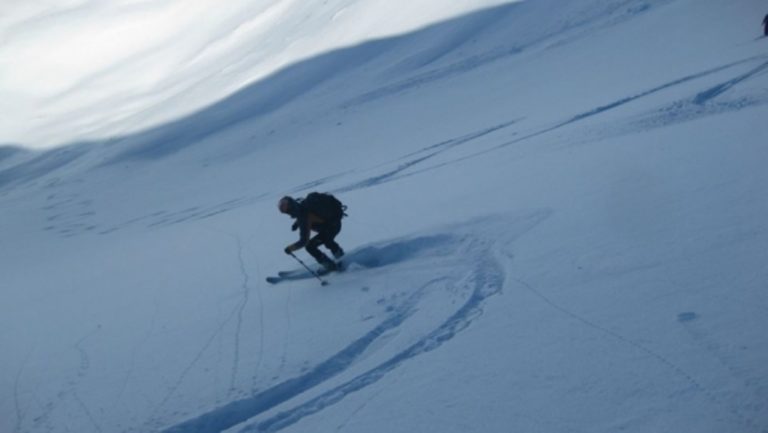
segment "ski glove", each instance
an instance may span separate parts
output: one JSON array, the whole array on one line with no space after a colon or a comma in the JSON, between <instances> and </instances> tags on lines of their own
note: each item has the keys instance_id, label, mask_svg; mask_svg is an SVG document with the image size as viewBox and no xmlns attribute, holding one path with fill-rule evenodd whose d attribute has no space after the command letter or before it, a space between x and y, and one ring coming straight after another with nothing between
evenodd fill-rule
<instances>
[{"instance_id":1,"label":"ski glove","mask_svg":"<svg viewBox=\"0 0 768 433\"><path fill-rule=\"evenodd\" d=\"M292 231L296 231L297 230L299 226L299 222L297 221L295 221L292 226L291 229Z\"/></svg>"},{"instance_id":2,"label":"ski glove","mask_svg":"<svg viewBox=\"0 0 768 433\"><path fill-rule=\"evenodd\" d=\"M293 255L293 250L291 245L288 245L284 250L285 253L289 255Z\"/></svg>"}]
</instances>

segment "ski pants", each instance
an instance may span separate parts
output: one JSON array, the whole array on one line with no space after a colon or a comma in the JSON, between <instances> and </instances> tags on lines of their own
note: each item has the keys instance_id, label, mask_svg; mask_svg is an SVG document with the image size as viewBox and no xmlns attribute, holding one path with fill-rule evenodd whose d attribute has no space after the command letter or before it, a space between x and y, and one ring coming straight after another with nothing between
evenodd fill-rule
<instances>
[{"instance_id":1,"label":"ski pants","mask_svg":"<svg viewBox=\"0 0 768 433\"><path fill-rule=\"evenodd\" d=\"M308 253L320 263L331 261L324 253L319 250L319 246L323 245L333 253L337 253L341 251L341 247L336 243L335 238L341 230L341 222L340 220L336 222L325 223L315 228L317 234L309 240L305 248Z\"/></svg>"}]
</instances>

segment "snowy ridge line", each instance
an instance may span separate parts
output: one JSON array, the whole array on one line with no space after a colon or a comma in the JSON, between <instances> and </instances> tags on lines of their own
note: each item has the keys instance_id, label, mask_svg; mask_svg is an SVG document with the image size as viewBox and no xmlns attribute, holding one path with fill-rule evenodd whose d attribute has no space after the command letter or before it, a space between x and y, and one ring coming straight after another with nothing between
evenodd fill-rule
<instances>
[{"instance_id":1,"label":"snowy ridge line","mask_svg":"<svg viewBox=\"0 0 768 433\"><path fill-rule=\"evenodd\" d=\"M188 421L164 429L161 433L210 433L219 432L234 426L262 413L328 380L345 371L380 337L389 331L396 328L416 312L415 305L421 292L433 284L443 281L446 277L440 277L430 281L414 292L410 300L403 305L400 310L366 334L353 342L305 374L282 382L264 391L247 398L238 400Z\"/></svg>"},{"instance_id":2,"label":"snowy ridge line","mask_svg":"<svg viewBox=\"0 0 768 433\"><path fill-rule=\"evenodd\" d=\"M465 280L465 284L473 287L472 295L460 308L437 328L408 348L375 367L347 382L319 396L292 409L278 414L257 424L243 428L240 433L270 433L279 431L342 400L347 396L363 389L379 381L392 371L407 361L425 353L435 350L450 340L467 327L483 313L483 304L486 299L502 290L505 279L500 265L494 260L484 256L479 262L478 266Z\"/></svg>"},{"instance_id":3,"label":"snowy ridge line","mask_svg":"<svg viewBox=\"0 0 768 433\"><path fill-rule=\"evenodd\" d=\"M386 75L393 76L401 76L412 71L416 71L433 64L477 40L483 38L484 34L502 24L501 21L506 19L520 7L519 3L513 2L503 5L481 9L463 17L459 23L451 28L450 32L442 32L440 39L435 43L414 53L409 53L405 59L399 61L393 66L386 69ZM429 28L421 32L428 38ZM439 29L439 26L433 26L432 29Z\"/></svg>"},{"instance_id":4,"label":"snowy ridge line","mask_svg":"<svg viewBox=\"0 0 768 433\"><path fill-rule=\"evenodd\" d=\"M148 160L159 159L182 151L219 132L260 116L266 116L285 107L334 78L340 70L350 71L358 68L387 51L387 47L392 46L391 40L375 40L357 46L330 52L287 66L260 80L252 83L230 95L185 117L126 137L132 143L113 158L103 164L107 165L116 164L132 160Z\"/></svg>"},{"instance_id":5,"label":"snowy ridge line","mask_svg":"<svg viewBox=\"0 0 768 433\"><path fill-rule=\"evenodd\" d=\"M567 44L593 31L614 26L631 19L654 8L670 3L675 0L654 0L652 6L648 1L637 7L635 0L627 0L588 11L579 20L563 22L561 27L550 29L530 40L510 46L504 46L488 50L484 52L455 60L451 63L422 72L394 83L386 84L376 89L354 97L340 104L338 108L345 109L372 102L379 99L396 95L432 82L469 72L500 60L521 54L550 39L557 39L547 49ZM480 19L483 28L475 28L476 24L469 24L470 29L457 31L463 38L452 41L448 48L436 49L436 54L432 53L417 55L418 61L405 61L393 68L402 74L406 68L402 63L417 63L409 68L415 71L430 65L447 56L464 45L462 41L471 40L471 36L480 35L508 20L506 25L513 24L519 10L529 7L525 2L513 3L494 9L478 12L474 19Z\"/></svg>"},{"instance_id":6,"label":"snowy ridge line","mask_svg":"<svg viewBox=\"0 0 768 433\"><path fill-rule=\"evenodd\" d=\"M0 169L0 189L25 183L38 178L45 174L54 172L58 169L66 166L85 155L95 147L93 144L75 144L62 148L45 151L25 151L24 153L14 152L20 155L20 160L13 159L9 160L9 166Z\"/></svg>"}]
</instances>

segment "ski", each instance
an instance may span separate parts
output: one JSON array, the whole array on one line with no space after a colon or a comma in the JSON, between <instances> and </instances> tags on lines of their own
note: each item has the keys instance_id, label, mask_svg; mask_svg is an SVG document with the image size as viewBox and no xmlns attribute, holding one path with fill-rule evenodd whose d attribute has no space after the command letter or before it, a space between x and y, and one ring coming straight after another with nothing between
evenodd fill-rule
<instances>
[{"instance_id":1,"label":"ski","mask_svg":"<svg viewBox=\"0 0 768 433\"><path fill-rule=\"evenodd\" d=\"M315 278L315 276L305 271L301 272L280 272L275 276L268 276L266 279L267 282L271 284L277 284L286 281L293 281L307 279L311 278Z\"/></svg>"},{"instance_id":2,"label":"ski","mask_svg":"<svg viewBox=\"0 0 768 433\"><path fill-rule=\"evenodd\" d=\"M266 281L271 284L278 284L287 281L294 281L320 277L327 275L334 272L342 272L345 268L340 260L337 264L337 269L329 271L324 268L314 271L318 275L314 275L305 269L299 269L287 271L278 271L277 275L267 277ZM327 281L321 279L321 285L326 285Z\"/></svg>"}]
</instances>

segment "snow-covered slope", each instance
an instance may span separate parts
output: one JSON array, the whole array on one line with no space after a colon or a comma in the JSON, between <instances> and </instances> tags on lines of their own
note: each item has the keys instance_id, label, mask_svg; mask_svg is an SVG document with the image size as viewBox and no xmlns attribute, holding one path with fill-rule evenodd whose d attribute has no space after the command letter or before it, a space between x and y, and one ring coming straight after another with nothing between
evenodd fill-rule
<instances>
[{"instance_id":1,"label":"snow-covered slope","mask_svg":"<svg viewBox=\"0 0 768 433\"><path fill-rule=\"evenodd\" d=\"M502 0L474 0L448 3L437 0L422 0L408 5L381 0L326 0L320 3L291 0L229 0L225 5L215 0L114 0L97 2L78 0L6 0L0 7L0 109L4 114L0 120L0 139L36 147L50 147L69 141L118 136L185 115L299 60L363 41L399 34L480 8L507 3Z\"/></svg>"},{"instance_id":2,"label":"snow-covered slope","mask_svg":"<svg viewBox=\"0 0 768 433\"><path fill-rule=\"evenodd\" d=\"M383 432L663 432L768 432L768 277L767 124L768 106L768 41L759 37L763 2L714 0L531 0L471 11L415 30L324 52L291 63L192 114L131 135L71 145L44 152L6 147L0 154L0 264L0 432L314 432L318 431ZM264 277L299 265L281 251L297 237L274 204L285 194L300 196L314 190L332 191L350 207L339 241L347 251L348 272L328 276L328 287L311 278L269 286ZM385 2L357 1L354 8L376 10Z\"/></svg>"}]
</instances>

